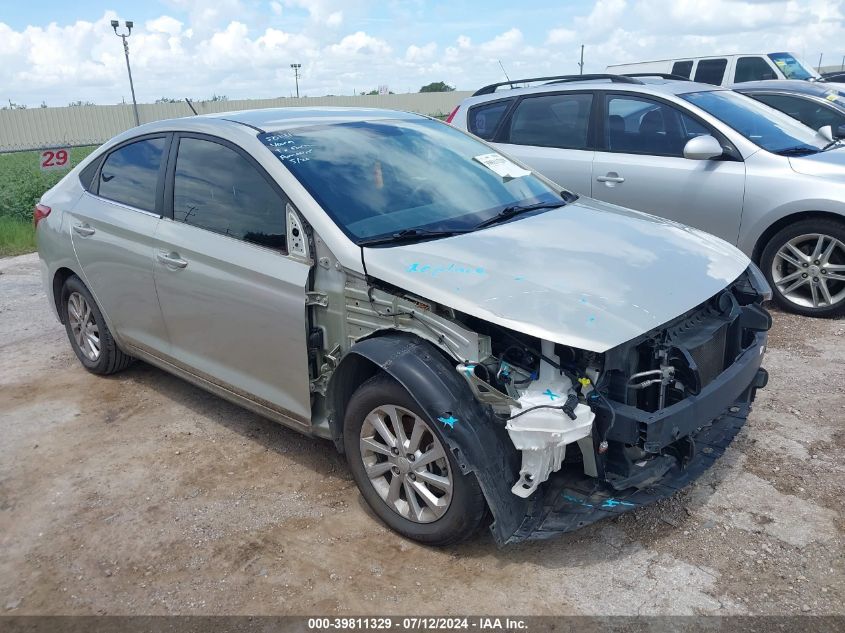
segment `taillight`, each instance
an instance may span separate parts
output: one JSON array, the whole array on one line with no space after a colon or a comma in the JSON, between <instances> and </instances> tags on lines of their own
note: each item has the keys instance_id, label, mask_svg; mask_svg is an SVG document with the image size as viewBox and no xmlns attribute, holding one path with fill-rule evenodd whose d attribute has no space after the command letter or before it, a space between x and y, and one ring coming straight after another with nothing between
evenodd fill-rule
<instances>
[{"instance_id":1,"label":"taillight","mask_svg":"<svg viewBox=\"0 0 845 633\"><path fill-rule=\"evenodd\" d=\"M36 228L40 221L48 216L51 212L51 208L48 206L39 203L35 205L33 217L34 225Z\"/></svg>"},{"instance_id":2,"label":"taillight","mask_svg":"<svg viewBox=\"0 0 845 633\"><path fill-rule=\"evenodd\" d=\"M451 124L461 105L457 105L452 111L446 119L445 122Z\"/></svg>"}]
</instances>

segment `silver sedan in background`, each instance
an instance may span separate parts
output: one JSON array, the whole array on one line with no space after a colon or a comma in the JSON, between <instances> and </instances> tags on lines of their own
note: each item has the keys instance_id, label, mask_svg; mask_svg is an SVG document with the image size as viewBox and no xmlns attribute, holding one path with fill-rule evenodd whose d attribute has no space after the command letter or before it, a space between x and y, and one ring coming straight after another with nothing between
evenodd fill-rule
<instances>
[{"instance_id":1,"label":"silver sedan in background","mask_svg":"<svg viewBox=\"0 0 845 633\"><path fill-rule=\"evenodd\" d=\"M675 220L707 231L735 245L760 265L774 291L774 299L785 309L811 316L833 316L845 313L845 142L834 140L833 129L813 130L779 111L743 95L711 85L652 76L593 75L516 80L482 88L450 114L449 122L486 140L569 189L591 197ZM527 88L520 84L544 82Z\"/></svg>"}]
</instances>

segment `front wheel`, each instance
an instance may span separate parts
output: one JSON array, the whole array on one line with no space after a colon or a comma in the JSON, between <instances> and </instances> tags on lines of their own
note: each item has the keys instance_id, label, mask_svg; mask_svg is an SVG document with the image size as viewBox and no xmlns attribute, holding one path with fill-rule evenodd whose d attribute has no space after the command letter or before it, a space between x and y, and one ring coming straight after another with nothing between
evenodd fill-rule
<instances>
[{"instance_id":1,"label":"front wheel","mask_svg":"<svg viewBox=\"0 0 845 633\"><path fill-rule=\"evenodd\" d=\"M845 313L845 223L827 219L807 219L787 226L772 237L764 249L760 261L761 267L772 288L774 301L785 310L808 316L831 317Z\"/></svg>"},{"instance_id":2,"label":"front wheel","mask_svg":"<svg viewBox=\"0 0 845 633\"><path fill-rule=\"evenodd\" d=\"M411 539L432 545L444 545L467 539L479 529L486 516L486 502L473 474L462 474L440 431L420 409L405 389L388 375L378 375L365 383L354 393L347 406L344 424L344 445L351 472L365 500L375 513L392 529Z\"/></svg>"}]
</instances>

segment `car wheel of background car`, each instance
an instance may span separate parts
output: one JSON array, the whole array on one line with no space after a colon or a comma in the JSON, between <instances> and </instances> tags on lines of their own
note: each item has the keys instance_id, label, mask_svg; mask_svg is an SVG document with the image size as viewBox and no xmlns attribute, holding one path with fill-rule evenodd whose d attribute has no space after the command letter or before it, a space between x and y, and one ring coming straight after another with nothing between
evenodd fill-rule
<instances>
[{"instance_id":1,"label":"car wheel of background car","mask_svg":"<svg viewBox=\"0 0 845 633\"><path fill-rule=\"evenodd\" d=\"M811 219L797 222L779 231L766 245L761 258L761 267L773 289L773 297L777 304L786 310L809 316L828 317L845 313L845 223L824 219Z\"/></svg>"},{"instance_id":2,"label":"car wheel of background car","mask_svg":"<svg viewBox=\"0 0 845 633\"><path fill-rule=\"evenodd\" d=\"M101 375L111 374L126 368L134 360L118 348L105 321L99 308L87 288L78 277L72 275L66 280L61 293L61 307L66 330L73 349L83 366L93 373Z\"/></svg>"},{"instance_id":3,"label":"car wheel of background car","mask_svg":"<svg viewBox=\"0 0 845 633\"><path fill-rule=\"evenodd\" d=\"M464 540L476 532L486 517L486 503L474 475L461 473L439 430L428 419L405 389L389 376L381 374L364 383L353 395L347 407L344 424L344 446L353 476L364 498L376 514L390 527L404 536L430 545L444 545Z\"/></svg>"}]
</instances>

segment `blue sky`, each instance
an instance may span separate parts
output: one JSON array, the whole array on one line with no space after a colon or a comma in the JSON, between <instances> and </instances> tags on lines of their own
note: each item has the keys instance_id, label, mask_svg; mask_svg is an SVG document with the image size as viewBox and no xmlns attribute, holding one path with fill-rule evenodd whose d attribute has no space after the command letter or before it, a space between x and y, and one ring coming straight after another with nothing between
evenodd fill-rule
<instances>
[{"instance_id":1,"label":"blue sky","mask_svg":"<svg viewBox=\"0 0 845 633\"><path fill-rule=\"evenodd\" d=\"M580 44L586 44L586 71L601 71L610 63L690 55L791 50L815 63L822 52L827 63L839 63L845 53L844 0L611 0L554 2L403 0L349 2L342 0L117 0L37 0L28 2L0 0L0 100L29 104L65 105L73 99L115 104L127 95L122 49L108 24L111 18L132 19L137 24L129 43L139 101L151 101L162 96L204 98L216 93L235 98L284 96L294 91L290 62L303 63L301 89L306 95L349 94L386 84L395 92L415 91L425 83L442 80L466 90L503 78L497 60L501 60L512 77L576 72Z\"/></svg>"}]
</instances>

